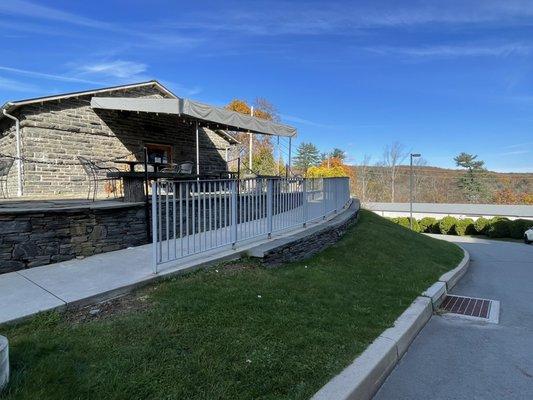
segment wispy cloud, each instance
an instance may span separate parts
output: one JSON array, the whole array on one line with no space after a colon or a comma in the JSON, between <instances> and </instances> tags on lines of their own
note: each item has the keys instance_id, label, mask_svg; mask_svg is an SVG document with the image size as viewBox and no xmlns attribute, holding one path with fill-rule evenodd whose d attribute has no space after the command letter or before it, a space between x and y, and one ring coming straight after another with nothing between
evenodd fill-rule
<instances>
[{"instance_id":1,"label":"wispy cloud","mask_svg":"<svg viewBox=\"0 0 533 400\"><path fill-rule=\"evenodd\" d=\"M37 90L37 87L33 85L6 78L2 77L0 77L0 89L15 91L22 92L33 92Z\"/></svg>"},{"instance_id":2,"label":"wispy cloud","mask_svg":"<svg viewBox=\"0 0 533 400\"><path fill-rule=\"evenodd\" d=\"M521 0L508 0L504 1L490 0L479 1L473 0L449 0L445 2L414 0L416 1L392 3L388 2L365 4L361 2L343 3L334 1L326 3L322 2L309 2L303 7L298 2L281 2L274 7L268 2L255 1L253 9L245 10L229 7L223 12L213 16L208 13L194 14L183 14L182 18L168 23L171 26L180 29L196 29L206 31L218 31L239 32L254 35L314 35L327 33L337 35L356 34L365 29L382 28L401 28L440 24L453 25L490 24L530 24L529 17L533 16L533 3Z\"/></svg>"},{"instance_id":3,"label":"wispy cloud","mask_svg":"<svg viewBox=\"0 0 533 400\"><path fill-rule=\"evenodd\" d=\"M533 45L528 45L520 43L509 43L511 44L471 45L449 45L429 46L407 47L380 46L363 48L364 50L381 55L394 55L421 58L444 58L467 57L504 57L512 55L527 55L531 53L533 49Z\"/></svg>"},{"instance_id":4,"label":"wispy cloud","mask_svg":"<svg viewBox=\"0 0 533 400\"><path fill-rule=\"evenodd\" d=\"M132 29L116 24L88 17L51 7L24 0L0 1L0 14L8 15L44 21L59 22L68 25L125 35L140 38L142 41L133 42L135 46L145 46L149 45L168 46L190 47L200 42L200 40L184 34L179 34L175 32L156 32L149 29ZM28 25L26 20L23 25L27 29L37 29L35 25Z\"/></svg>"},{"instance_id":5,"label":"wispy cloud","mask_svg":"<svg viewBox=\"0 0 533 400\"><path fill-rule=\"evenodd\" d=\"M333 128L333 126L331 125L321 123L302 118L295 116L291 115L281 114L281 118L285 121L291 122L293 123L306 125L321 128Z\"/></svg>"},{"instance_id":6,"label":"wispy cloud","mask_svg":"<svg viewBox=\"0 0 533 400\"><path fill-rule=\"evenodd\" d=\"M499 153L499 156L509 156L527 154L531 152L528 150L514 150L516 151L512 151Z\"/></svg>"},{"instance_id":7,"label":"wispy cloud","mask_svg":"<svg viewBox=\"0 0 533 400\"><path fill-rule=\"evenodd\" d=\"M70 82L101 85L104 84L100 81L91 80L65 75L63 75L44 73L36 71L22 69L5 66L0 66L0 71L4 71L20 75L23 75L37 78L41 78L49 80L64 82Z\"/></svg>"},{"instance_id":8,"label":"wispy cloud","mask_svg":"<svg viewBox=\"0 0 533 400\"><path fill-rule=\"evenodd\" d=\"M79 74L88 75L94 75L130 79L138 77L147 70L146 64L136 62L120 60L119 60L89 64L78 67Z\"/></svg>"},{"instance_id":9,"label":"wispy cloud","mask_svg":"<svg viewBox=\"0 0 533 400\"><path fill-rule=\"evenodd\" d=\"M525 142L527 143L522 143L509 145L504 147L506 149L514 149L528 147L533 146L533 142Z\"/></svg>"}]
</instances>

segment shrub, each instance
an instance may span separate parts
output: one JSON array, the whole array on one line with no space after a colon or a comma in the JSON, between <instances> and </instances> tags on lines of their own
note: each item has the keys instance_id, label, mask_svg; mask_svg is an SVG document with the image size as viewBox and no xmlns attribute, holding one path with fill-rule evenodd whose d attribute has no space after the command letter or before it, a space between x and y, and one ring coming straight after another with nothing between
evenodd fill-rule
<instances>
[{"instance_id":1,"label":"shrub","mask_svg":"<svg viewBox=\"0 0 533 400\"><path fill-rule=\"evenodd\" d=\"M509 228L510 237L513 238L518 239L522 239L524 236L525 231L530 227L533 226L533 221L529 220L521 219L516 219L518 220L510 221Z\"/></svg>"},{"instance_id":2,"label":"shrub","mask_svg":"<svg viewBox=\"0 0 533 400\"><path fill-rule=\"evenodd\" d=\"M432 217L424 217L418 222L420 230L420 232L431 233L438 233L438 224L436 219Z\"/></svg>"},{"instance_id":3,"label":"shrub","mask_svg":"<svg viewBox=\"0 0 533 400\"><path fill-rule=\"evenodd\" d=\"M407 217L396 217L398 218L393 218L392 221L408 229L410 229L410 219ZM417 221L414 217L413 220L413 231L420 232L420 229Z\"/></svg>"},{"instance_id":4,"label":"shrub","mask_svg":"<svg viewBox=\"0 0 533 400\"><path fill-rule=\"evenodd\" d=\"M474 226L474 222L473 220L469 218L465 218L465 219L458 220L456 224L455 225L455 230L457 235L462 236L469 234L471 234L475 231Z\"/></svg>"},{"instance_id":5,"label":"shrub","mask_svg":"<svg viewBox=\"0 0 533 400\"><path fill-rule=\"evenodd\" d=\"M478 234L486 234L486 230L488 229L489 222L490 221L483 217L480 217L475 221L474 226L475 232Z\"/></svg>"},{"instance_id":6,"label":"shrub","mask_svg":"<svg viewBox=\"0 0 533 400\"><path fill-rule=\"evenodd\" d=\"M457 219L451 216L446 216L439 221L439 230L441 234L451 234L449 235L455 234L455 226L457 222Z\"/></svg>"},{"instance_id":7,"label":"shrub","mask_svg":"<svg viewBox=\"0 0 533 400\"><path fill-rule=\"evenodd\" d=\"M507 218L499 217L493 217L489 222L489 226L487 230L487 235L492 238L502 238L510 236L510 228L511 222Z\"/></svg>"}]
</instances>

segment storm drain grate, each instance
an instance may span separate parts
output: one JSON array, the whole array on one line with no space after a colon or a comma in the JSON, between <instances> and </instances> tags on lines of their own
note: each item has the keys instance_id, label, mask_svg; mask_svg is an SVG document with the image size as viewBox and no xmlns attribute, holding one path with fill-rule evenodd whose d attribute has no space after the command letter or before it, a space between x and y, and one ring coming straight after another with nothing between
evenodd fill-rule
<instances>
[{"instance_id":1,"label":"storm drain grate","mask_svg":"<svg viewBox=\"0 0 533 400\"><path fill-rule=\"evenodd\" d=\"M444 312L470 317L488 320L490 322L498 323L499 306L499 302L492 300L460 296L452 295L447 295L439 308Z\"/></svg>"}]
</instances>

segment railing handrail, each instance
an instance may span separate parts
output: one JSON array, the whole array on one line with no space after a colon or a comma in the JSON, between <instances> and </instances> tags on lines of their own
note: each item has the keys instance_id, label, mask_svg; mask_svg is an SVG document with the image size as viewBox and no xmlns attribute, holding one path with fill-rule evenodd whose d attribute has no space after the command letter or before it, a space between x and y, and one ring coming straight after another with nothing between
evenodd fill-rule
<instances>
[{"instance_id":1,"label":"railing handrail","mask_svg":"<svg viewBox=\"0 0 533 400\"><path fill-rule=\"evenodd\" d=\"M222 246L235 246L240 242L260 237L271 237L272 233L306 226L310 222L324 219L346 207L350 198L348 177L313 178L295 177L257 177L253 178L233 178L194 180L168 180L154 181L152 185L152 211L153 267L156 274L158 265Z\"/></svg>"}]
</instances>

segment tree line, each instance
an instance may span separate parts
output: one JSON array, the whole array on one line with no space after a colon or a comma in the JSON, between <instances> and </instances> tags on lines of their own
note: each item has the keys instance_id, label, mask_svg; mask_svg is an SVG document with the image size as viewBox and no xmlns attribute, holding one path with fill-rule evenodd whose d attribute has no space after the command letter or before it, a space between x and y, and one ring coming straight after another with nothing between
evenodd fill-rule
<instances>
[{"instance_id":1,"label":"tree line","mask_svg":"<svg viewBox=\"0 0 533 400\"><path fill-rule=\"evenodd\" d=\"M410 153L403 144L396 142L384 147L381 159L373 162L369 155L365 155L358 165L346 165L346 154L341 148L335 148L328 152L322 152L311 142L301 142L296 150L291 171L286 170L288 154L276 153L272 137L265 135L252 135L252 166L248 165L249 145L249 135L245 133L233 132L234 137L241 143L230 156L230 168L235 169L235 160L240 159L243 172L272 176L290 174L309 178L347 176L350 180L352 194L356 196L363 202L408 202L411 197L410 185L411 171L407 163ZM414 158L412 175L413 185L412 197L414 202L443 203L533 204L533 174L496 173L486 169L484 161L479 159L477 155L462 152L453 158L457 169L447 169L428 166L426 160L421 157ZM277 110L267 99L259 98L250 104L244 100L234 99L225 107L230 110L250 115L257 117L276 122L280 120Z\"/></svg>"}]
</instances>

